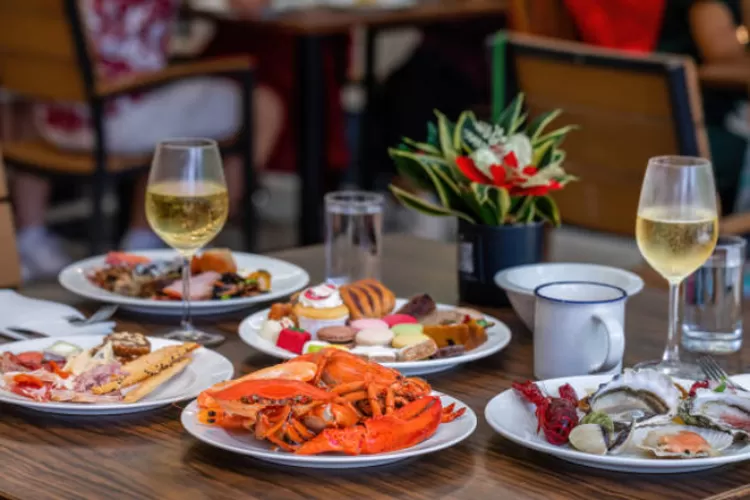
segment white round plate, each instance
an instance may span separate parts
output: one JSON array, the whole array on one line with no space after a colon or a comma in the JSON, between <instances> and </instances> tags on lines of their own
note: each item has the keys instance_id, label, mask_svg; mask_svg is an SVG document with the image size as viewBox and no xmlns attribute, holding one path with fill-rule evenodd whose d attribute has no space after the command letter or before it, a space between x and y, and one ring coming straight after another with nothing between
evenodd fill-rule
<instances>
[{"instance_id":1,"label":"white round plate","mask_svg":"<svg viewBox=\"0 0 750 500\"><path fill-rule=\"evenodd\" d=\"M239 252L231 252L239 269L250 271L264 269L271 273L272 292L251 297L235 298L224 300L191 301L191 309L194 316L222 314L290 295L302 288L309 282L309 276L302 268L281 260L259 255ZM87 274L96 268L104 266L106 256L101 255L76 262L62 270L58 277L60 284L74 294L94 300L118 305L124 309L147 314L170 315L182 315L182 303L178 301L161 301L128 297L107 291L95 285L87 278ZM153 259L174 259L177 254L172 250L153 250L133 253Z\"/></svg>"},{"instance_id":2,"label":"white round plate","mask_svg":"<svg viewBox=\"0 0 750 500\"><path fill-rule=\"evenodd\" d=\"M684 459L657 459L626 451L619 455L610 455L600 456L577 451L568 445L556 446L548 443L542 435L536 433L537 421L533 413L533 405L523 402L519 396L509 389L490 400L485 409L485 418L492 428L502 436L520 445L584 466L621 472L642 473L681 473L701 470L750 459L750 445L742 446L734 445L719 456L706 458ZM613 377L608 375L596 375L545 380L540 382L550 394L556 395L559 387L566 383L570 383L580 397ZM750 383L750 375L735 376L731 379L747 387ZM684 387L689 387L691 383L686 381L679 381Z\"/></svg>"},{"instance_id":3,"label":"white round plate","mask_svg":"<svg viewBox=\"0 0 750 500\"><path fill-rule=\"evenodd\" d=\"M197 397L201 392L219 382L232 378L234 371L232 363L223 356L214 351L201 347L192 352L193 361L178 375L165 383L143 399L135 403L98 403L92 404L57 402L38 402L0 389L0 402L6 403L43 412L67 415L110 415L132 413L148 410ZM27 351L41 351L58 341L65 341L87 349L101 344L103 336L86 335L36 339L10 343L0 346L0 352L8 351L15 354ZM180 344L179 342L158 338L148 337L153 350L166 346Z\"/></svg>"},{"instance_id":4,"label":"white round plate","mask_svg":"<svg viewBox=\"0 0 750 500\"><path fill-rule=\"evenodd\" d=\"M434 395L440 396L444 406L455 403L458 409L466 407L465 414L452 422L441 424L434 435L427 440L407 449L373 455L350 456L342 454L328 454L309 456L271 450L270 443L257 440L249 433L230 432L218 427L199 424L197 417L197 401L192 402L182 411L181 422L186 430L197 439L213 446L229 451L254 457L261 460L281 465L311 468L339 469L368 467L382 465L413 457L435 452L457 444L470 436L476 428L477 422L476 414L462 402L454 398L434 392Z\"/></svg>"},{"instance_id":5,"label":"white round plate","mask_svg":"<svg viewBox=\"0 0 750 500\"><path fill-rule=\"evenodd\" d=\"M385 366L397 369L403 374L409 376L424 375L449 369L455 366L489 356L501 350L508 345L511 339L511 333L508 327L498 319L485 315L486 320L495 324L487 330L488 339L484 344L460 356L448 358L403 362L380 363ZM239 334L241 339L250 346L262 352L281 359L292 359L298 355L278 347L262 337L258 333L270 310L266 309L253 314L243 320L239 327ZM451 309L455 307L438 303L438 310ZM399 298L396 303L396 308L400 307L408 301Z\"/></svg>"}]
</instances>

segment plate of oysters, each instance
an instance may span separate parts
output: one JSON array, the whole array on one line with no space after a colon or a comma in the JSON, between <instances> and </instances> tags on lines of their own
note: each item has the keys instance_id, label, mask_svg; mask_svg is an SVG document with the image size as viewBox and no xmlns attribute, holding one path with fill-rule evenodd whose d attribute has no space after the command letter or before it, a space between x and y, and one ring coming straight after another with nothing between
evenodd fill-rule
<instances>
[{"instance_id":1,"label":"plate of oysters","mask_svg":"<svg viewBox=\"0 0 750 500\"><path fill-rule=\"evenodd\" d=\"M485 418L495 431L518 444L580 465L622 472L649 473L681 473L701 470L750 459L750 392L734 390L719 382L678 380L650 369L628 370L615 376L587 376L553 379L536 382L514 383L512 388L494 397L485 408ZM750 386L750 374L732 377L733 381L745 387Z\"/></svg>"},{"instance_id":2,"label":"plate of oysters","mask_svg":"<svg viewBox=\"0 0 750 500\"><path fill-rule=\"evenodd\" d=\"M327 348L343 349L366 360L399 370L403 374L422 375L440 371L494 354L508 345L512 335L507 326L497 319L472 309L436 303L428 294L421 294L408 299L399 299L381 282L370 279L358 281L338 287L331 284L322 284L308 288L293 296L289 302L279 302L246 318L240 325L239 334L243 341L255 349L281 359L291 359L298 355L315 353Z\"/></svg>"}]
</instances>

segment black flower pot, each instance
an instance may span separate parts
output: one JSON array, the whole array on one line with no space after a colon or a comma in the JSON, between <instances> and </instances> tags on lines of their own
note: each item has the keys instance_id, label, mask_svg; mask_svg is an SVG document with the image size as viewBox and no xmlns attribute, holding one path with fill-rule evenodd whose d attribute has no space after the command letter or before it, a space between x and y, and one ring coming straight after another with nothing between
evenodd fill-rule
<instances>
[{"instance_id":1,"label":"black flower pot","mask_svg":"<svg viewBox=\"0 0 750 500\"><path fill-rule=\"evenodd\" d=\"M494 283L494 277L499 271L516 266L540 262L543 258L544 226L542 222L502 226L493 226L474 224L459 220L458 264L459 284L459 294L461 302L488 307L510 307L506 293Z\"/></svg>"}]
</instances>

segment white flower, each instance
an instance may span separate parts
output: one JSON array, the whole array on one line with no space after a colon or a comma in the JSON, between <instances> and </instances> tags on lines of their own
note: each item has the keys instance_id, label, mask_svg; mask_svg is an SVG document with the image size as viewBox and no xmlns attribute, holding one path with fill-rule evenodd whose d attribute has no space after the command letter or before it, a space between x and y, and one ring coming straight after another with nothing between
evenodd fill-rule
<instances>
[{"instance_id":1,"label":"white flower","mask_svg":"<svg viewBox=\"0 0 750 500\"><path fill-rule=\"evenodd\" d=\"M498 165L502 164L502 158L503 150L499 148L485 148L487 147L478 149L471 153L470 157L479 171L480 171L490 178L493 178L489 168L493 165Z\"/></svg>"},{"instance_id":2,"label":"white flower","mask_svg":"<svg viewBox=\"0 0 750 500\"><path fill-rule=\"evenodd\" d=\"M519 133L510 136L504 144L504 150L505 154L512 152L514 153L518 161L519 170L531 164L532 160L533 151L530 139L525 134Z\"/></svg>"}]
</instances>

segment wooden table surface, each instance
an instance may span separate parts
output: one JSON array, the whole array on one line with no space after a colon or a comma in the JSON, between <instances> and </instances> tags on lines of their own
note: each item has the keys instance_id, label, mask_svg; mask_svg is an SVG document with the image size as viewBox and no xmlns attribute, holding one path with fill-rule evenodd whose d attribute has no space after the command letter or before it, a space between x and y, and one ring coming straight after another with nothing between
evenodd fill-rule
<instances>
[{"instance_id":1,"label":"wooden table surface","mask_svg":"<svg viewBox=\"0 0 750 500\"><path fill-rule=\"evenodd\" d=\"M209 499L268 498L289 499L312 498L402 498L406 499L469 498L473 499L628 498L660 499L681 498L705 498L750 483L750 464L741 464L692 474L672 475L632 475L595 470L567 463L518 446L496 435L483 419L483 409L490 398L511 386L511 382L532 377L532 337L510 310L490 311L507 323L514 335L507 349L493 356L428 378L435 388L465 401L480 417L477 431L462 444L438 453L384 467L362 470L311 470L275 466L210 447L195 440L180 428L178 406L135 415L115 417L69 417L47 416L5 405L0 412L0 496L15 499ZM427 291L439 302L456 302L455 246L399 236L385 238L383 279L400 297ZM626 364L661 355L666 329L666 297L663 292L646 289L628 302ZM230 339L217 349L234 362L238 375L276 362L241 343L235 334L237 319L223 319L219 324ZM313 280L321 280L323 251L320 246L283 252L275 255L306 267ZM118 328L150 333L160 326L140 316L119 317ZM741 371L745 357L743 352L728 359L731 371ZM69 303L78 304L73 296Z\"/></svg>"},{"instance_id":2,"label":"wooden table surface","mask_svg":"<svg viewBox=\"0 0 750 500\"><path fill-rule=\"evenodd\" d=\"M320 8L297 10L264 17L251 16L213 0L191 0L189 9L193 12L228 20L237 20L262 26L269 26L298 34L329 34L346 32L355 26L379 26L417 24L465 19L483 16L506 14L509 8L510 0L421 0L412 7L400 9L384 9L362 8L342 9Z\"/></svg>"}]
</instances>

